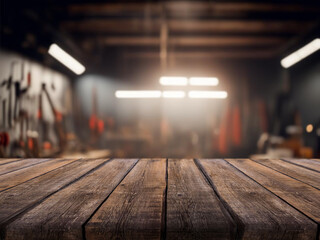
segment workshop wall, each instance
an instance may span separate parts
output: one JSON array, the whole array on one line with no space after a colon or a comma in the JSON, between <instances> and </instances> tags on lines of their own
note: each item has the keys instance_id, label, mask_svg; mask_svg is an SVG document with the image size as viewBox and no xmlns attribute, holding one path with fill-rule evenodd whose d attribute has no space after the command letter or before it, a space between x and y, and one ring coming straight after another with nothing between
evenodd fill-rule
<instances>
[{"instance_id":1,"label":"workshop wall","mask_svg":"<svg viewBox=\"0 0 320 240\"><path fill-rule=\"evenodd\" d=\"M71 104L71 91L69 79L65 76L42 65L14 53L0 50L0 82L1 86L0 91L0 132L8 132L10 137L10 145L16 140L21 138L20 124L14 121L14 106L16 98L15 95L15 86L14 82L20 81L21 87L22 89L27 87L28 78L28 74L30 74L31 84L26 93L21 98L21 109L27 113L29 120L29 129L24 129L22 136L24 139L27 130L36 132L39 136L40 144L43 133L39 132L39 121L37 117L39 106L39 97L43 82L45 84L54 106L58 111L63 113L70 112ZM54 144L57 140L52 126L54 122L54 116L49 104L49 101L43 93L42 98L42 105L43 103L42 114L43 120L47 123L46 134ZM4 83L12 75L11 96L11 103L9 107L10 91L7 84ZM12 121L12 127L9 127L9 114L11 107ZM12 146L7 149L7 155L13 156ZM18 104L17 112L21 111Z\"/></svg>"}]
</instances>

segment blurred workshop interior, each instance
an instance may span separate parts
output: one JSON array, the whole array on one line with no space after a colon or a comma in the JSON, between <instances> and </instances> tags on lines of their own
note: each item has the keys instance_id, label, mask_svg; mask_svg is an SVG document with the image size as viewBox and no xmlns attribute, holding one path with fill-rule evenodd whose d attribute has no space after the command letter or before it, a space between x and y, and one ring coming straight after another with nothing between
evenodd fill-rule
<instances>
[{"instance_id":1,"label":"blurred workshop interior","mask_svg":"<svg viewBox=\"0 0 320 240\"><path fill-rule=\"evenodd\" d=\"M320 2L309 0L276 1L232 0L192 1L135 1L67 0L63 1L45 0L1 0L0 72L0 157L161 157L184 158L255 157L259 158L304 157L320 157L320 39Z\"/></svg>"}]
</instances>

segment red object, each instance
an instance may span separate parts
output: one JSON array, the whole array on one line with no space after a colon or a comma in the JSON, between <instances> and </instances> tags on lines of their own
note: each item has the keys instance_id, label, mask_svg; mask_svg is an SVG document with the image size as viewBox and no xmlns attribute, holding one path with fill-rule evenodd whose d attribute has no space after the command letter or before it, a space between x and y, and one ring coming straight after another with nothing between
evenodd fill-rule
<instances>
[{"instance_id":1,"label":"red object","mask_svg":"<svg viewBox=\"0 0 320 240\"><path fill-rule=\"evenodd\" d=\"M237 106L233 108L232 126L232 136L233 142L235 146L240 146L241 142L241 131L242 133L241 124L241 119L239 106Z\"/></svg>"},{"instance_id":2,"label":"red object","mask_svg":"<svg viewBox=\"0 0 320 240\"><path fill-rule=\"evenodd\" d=\"M32 138L28 138L28 149L32 150L34 147L33 139Z\"/></svg>"},{"instance_id":3,"label":"red object","mask_svg":"<svg viewBox=\"0 0 320 240\"><path fill-rule=\"evenodd\" d=\"M62 120L62 114L60 112L56 111L55 112L55 117L57 122L61 122Z\"/></svg>"},{"instance_id":4,"label":"red object","mask_svg":"<svg viewBox=\"0 0 320 240\"><path fill-rule=\"evenodd\" d=\"M31 85L31 72L28 72L27 77L27 84L29 88Z\"/></svg>"},{"instance_id":5,"label":"red object","mask_svg":"<svg viewBox=\"0 0 320 240\"><path fill-rule=\"evenodd\" d=\"M97 122L98 133L101 134L104 130L104 124L103 120L99 119Z\"/></svg>"},{"instance_id":6,"label":"red object","mask_svg":"<svg viewBox=\"0 0 320 240\"><path fill-rule=\"evenodd\" d=\"M37 113L37 117L38 119L42 119L42 111L39 109Z\"/></svg>"},{"instance_id":7,"label":"red object","mask_svg":"<svg viewBox=\"0 0 320 240\"><path fill-rule=\"evenodd\" d=\"M44 142L43 143L43 148L47 150L51 149L51 143L47 141L46 141Z\"/></svg>"},{"instance_id":8,"label":"red object","mask_svg":"<svg viewBox=\"0 0 320 240\"><path fill-rule=\"evenodd\" d=\"M1 133L0 134L0 146L8 147L7 146L9 145L10 139L9 134L7 132L3 132Z\"/></svg>"},{"instance_id":9,"label":"red object","mask_svg":"<svg viewBox=\"0 0 320 240\"><path fill-rule=\"evenodd\" d=\"M96 128L97 117L94 115L92 115L89 120L89 127L91 130L95 130Z\"/></svg>"}]
</instances>

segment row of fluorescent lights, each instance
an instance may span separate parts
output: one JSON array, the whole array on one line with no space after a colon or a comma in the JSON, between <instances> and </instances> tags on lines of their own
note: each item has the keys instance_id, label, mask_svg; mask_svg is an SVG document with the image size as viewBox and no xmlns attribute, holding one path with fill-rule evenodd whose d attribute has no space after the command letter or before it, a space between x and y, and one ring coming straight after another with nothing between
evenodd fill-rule
<instances>
[{"instance_id":1,"label":"row of fluorescent lights","mask_svg":"<svg viewBox=\"0 0 320 240\"><path fill-rule=\"evenodd\" d=\"M185 86L189 84L189 85L196 86L216 86L219 84L219 80L217 78L213 77L190 77L188 82L188 78L186 77L176 77L162 76L159 81L161 85L168 86Z\"/></svg>"},{"instance_id":2,"label":"row of fluorescent lights","mask_svg":"<svg viewBox=\"0 0 320 240\"><path fill-rule=\"evenodd\" d=\"M184 91L160 91L156 90L142 91L141 90L137 91L128 91L120 90L115 92L115 96L118 98L159 98L163 97L164 98L185 98L186 94ZM226 91L190 91L188 92L188 96L189 98L210 99L223 99L227 98L228 95Z\"/></svg>"}]
</instances>

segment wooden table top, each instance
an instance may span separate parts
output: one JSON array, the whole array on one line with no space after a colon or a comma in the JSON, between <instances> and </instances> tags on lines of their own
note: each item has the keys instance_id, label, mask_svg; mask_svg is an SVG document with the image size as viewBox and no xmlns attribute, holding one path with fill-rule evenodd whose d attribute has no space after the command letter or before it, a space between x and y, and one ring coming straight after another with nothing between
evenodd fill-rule
<instances>
[{"instance_id":1,"label":"wooden table top","mask_svg":"<svg viewBox=\"0 0 320 240\"><path fill-rule=\"evenodd\" d=\"M0 239L213 239L319 239L320 213L320 160L310 159L259 160L241 159L69 159L0 159Z\"/></svg>"}]
</instances>

